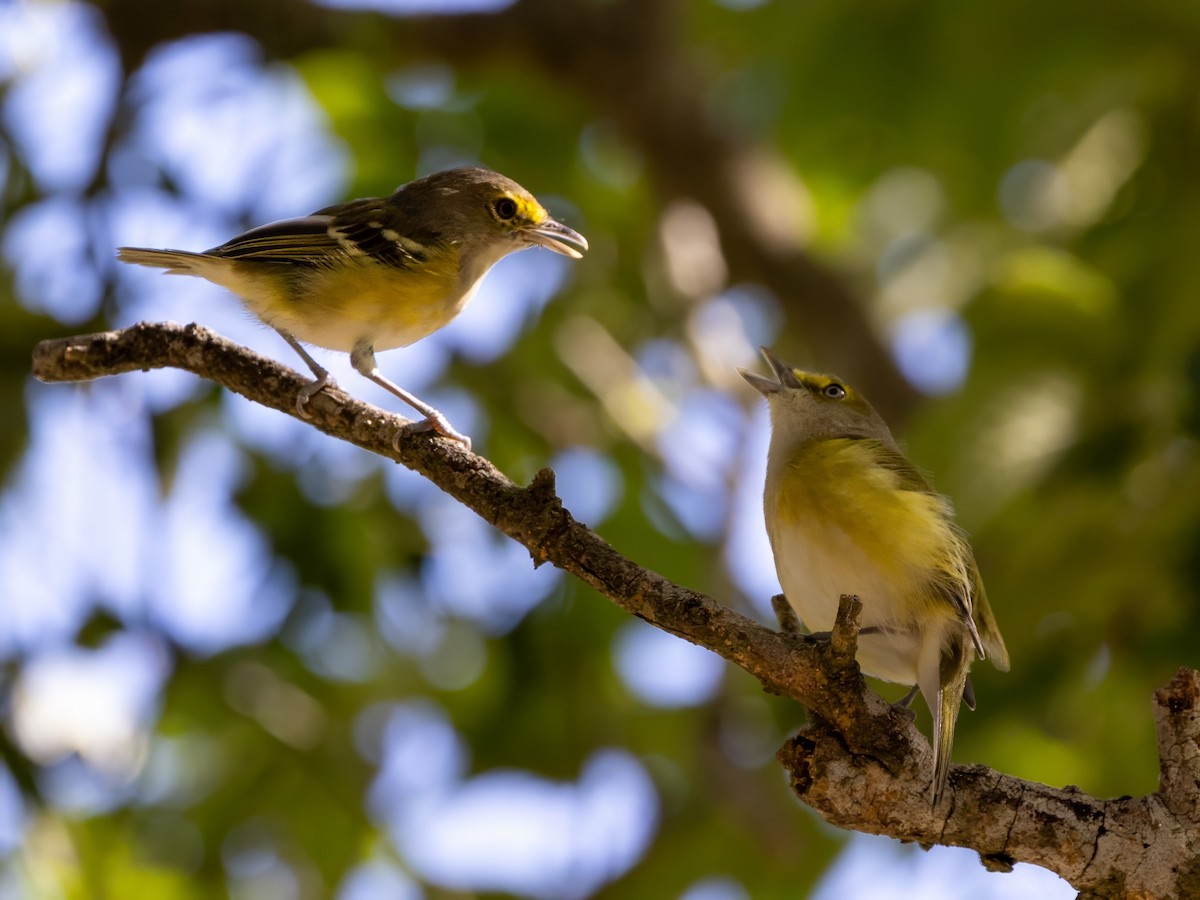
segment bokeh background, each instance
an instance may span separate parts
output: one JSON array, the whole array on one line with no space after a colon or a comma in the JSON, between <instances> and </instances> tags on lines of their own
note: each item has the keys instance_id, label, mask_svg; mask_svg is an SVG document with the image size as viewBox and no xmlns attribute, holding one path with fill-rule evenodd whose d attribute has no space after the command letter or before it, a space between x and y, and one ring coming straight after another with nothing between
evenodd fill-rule
<instances>
[{"instance_id":1,"label":"bokeh background","mask_svg":"<svg viewBox=\"0 0 1200 900\"><path fill-rule=\"evenodd\" d=\"M423 343L380 357L386 374L442 408L513 479L552 465L566 504L627 556L766 621L776 585L758 508L768 427L760 400L733 372L766 343L796 363L840 372L874 398L968 527L1013 661L1011 674L978 668L979 710L962 718L955 758L1102 795L1149 793L1157 784L1150 696L1182 664L1200 664L1200 397L1200 6L1191 3L703 0L385 2L75 0L0 4L0 712L0 897L468 898L1071 897L1069 887L1040 869L988 875L969 851L923 850L831 829L793 800L771 755L803 715L715 657L632 620L589 589L544 566L412 474L178 371L131 374L87 385L38 385L28 373L37 340L153 320L197 321L300 368L288 349L217 287L116 266L117 244L207 248L252 225L373 194L445 165L481 162L518 179L593 244L579 263L538 250L505 259L461 319ZM319 350L343 387L391 409L395 401Z\"/></svg>"}]
</instances>

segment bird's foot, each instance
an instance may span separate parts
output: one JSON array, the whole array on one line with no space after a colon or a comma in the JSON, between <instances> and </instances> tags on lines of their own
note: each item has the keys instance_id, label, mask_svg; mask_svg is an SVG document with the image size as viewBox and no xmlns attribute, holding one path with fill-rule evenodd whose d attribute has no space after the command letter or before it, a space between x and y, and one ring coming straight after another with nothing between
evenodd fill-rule
<instances>
[{"instance_id":1,"label":"bird's foot","mask_svg":"<svg viewBox=\"0 0 1200 900\"><path fill-rule=\"evenodd\" d=\"M832 637L832 631L806 632L803 636L815 642L829 642ZM870 635L883 633L885 629L878 626L868 626L861 628L858 632L859 635Z\"/></svg>"},{"instance_id":2,"label":"bird's foot","mask_svg":"<svg viewBox=\"0 0 1200 900\"><path fill-rule=\"evenodd\" d=\"M431 431L437 434L460 443L469 451L472 449L472 442L470 437L455 430L441 413L435 412L422 419L408 424L398 429L393 438L392 444L394 449L398 451L401 439L407 434L427 432Z\"/></svg>"},{"instance_id":3,"label":"bird's foot","mask_svg":"<svg viewBox=\"0 0 1200 900\"><path fill-rule=\"evenodd\" d=\"M296 401L296 410L299 416L305 419L310 419L311 415L305 408L314 395L327 388L332 388L336 389L337 385L328 372L323 370L314 381L299 391Z\"/></svg>"}]
</instances>

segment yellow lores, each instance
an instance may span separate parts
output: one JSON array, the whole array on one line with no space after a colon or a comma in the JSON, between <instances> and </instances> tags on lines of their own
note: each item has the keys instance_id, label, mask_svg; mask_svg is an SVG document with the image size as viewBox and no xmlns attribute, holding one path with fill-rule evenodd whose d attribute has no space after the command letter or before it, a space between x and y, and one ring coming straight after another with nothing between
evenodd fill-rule
<instances>
[{"instance_id":1,"label":"yellow lores","mask_svg":"<svg viewBox=\"0 0 1200 900\"><path fill-rule=\"evenodd\" d=\"M974 658L989 658L1000 670L1008 670L1008 654L989 605L969 543L955 522L949 501L937 493L903 455L882 418L856 391L831 376L808 373L792 368L762 348L776 378L770 379L742 370L742 376L768 399L772 424L764 502L767 529L784 595L807 627L815 632L831 630L841 594L858 595L864 606L857 658L864 674L918 687L933 714L935 763L932 795L935 806L946 786L955 725L962 698L975 708L967 674Z\"/></svg>"},{"instance_id":2,"label":"yellow lores","mask_svg":"<svg viewBox=\"0 0 1200 900\"><path fill-rule=\"evenodd\" d=\"M122 261L205 278L239 295L253 314L276 330L303 358L317 379L299 398L300 412L312 395L330 383L329 374L303 348L300 342L350 353L355 369L418 410L426 418L412 427L436 432L470 445L470 439L456 432L438 411L385 378L376 367L375 351L407 346L446 325L461 312L492 265L511 252L538 245L576 259L588 245L584 236L554 220L531 194L512 180L484 168L466 167L438 172L405 184L388 198L357 200L319 210L311 215L260 226L202 253L123 247L117 253Z\"/></svg>"}]
</instances>

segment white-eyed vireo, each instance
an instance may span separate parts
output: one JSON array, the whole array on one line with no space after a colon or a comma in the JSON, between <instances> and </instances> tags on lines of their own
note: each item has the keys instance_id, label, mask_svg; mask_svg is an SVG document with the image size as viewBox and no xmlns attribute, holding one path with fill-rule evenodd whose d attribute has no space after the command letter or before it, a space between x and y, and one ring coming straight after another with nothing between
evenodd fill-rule
<instances>
[{"instance_id":1,"label":"white-eyed vireo","mask_svg":"<svg viewBox=\"0 0 1200 900\"><path fill-rule=\"evenodd\" d=\"M350 353L354 369L415 408L426 418L411 427L432 430L470 446L470 439L454 430L441 413L383 376L376 366L375 351L406 346L445 326L462 311L490 267L508 254L537 244L576 259L588 246L585 237L553 219L527 190L503 175L477 166L441 171L406 183L388 198L355 200L319 210L311 215L260 226L202 253L125 247L118 249L120 261L166 269L169 274L195 275L225 287L242 298L251 312L278 332L305 361L317 379L299 398L300 410L331 378L303 347L301 342Z\"/></svg>"},{"instance_id":2,"label":"white-eyed vireo","mask_svg":"<svg viewBox=\"0 0 1200 900\"><path fill-rule=\"evenodd\" d=\"M744 378L768 400L772 426L764 498L766 525L783 593L806 627L818 633L832 629L841 594L857 595L863 604L857 659L863 673L888 681L916 686L905 702L919 689L932 712L934 760L932 799L936 806L945 788L960 700L975 708L967 673L975 657L989 658L998 669L1008 670L1008 653L992 612L966 535L955 523L950 502L935 491L901 451L885 422L857 391L834 377L797 370L762 348L775 379L740 370Z\"/></svg>"}]
</instances>

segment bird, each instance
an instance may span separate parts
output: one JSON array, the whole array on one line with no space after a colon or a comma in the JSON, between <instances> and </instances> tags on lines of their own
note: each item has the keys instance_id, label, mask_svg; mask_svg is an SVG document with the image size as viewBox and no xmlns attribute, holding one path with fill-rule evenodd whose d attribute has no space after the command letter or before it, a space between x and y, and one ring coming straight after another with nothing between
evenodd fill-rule
<instances>
[{"instance_id":1,"label":"bird","mask_svg":"<svg viewBox=\"0 0 1200 900\"><path fill-rule=\"evenodd\" d=\"M306 216L279 221L252 229L204 252L136 247L118 247L119 261L204 278L238 295L252 314L279 333L308 366L316 380L298 395L297 412L308 417L305 407L314 394L333 383L328 372L313 359L303 344L349 353L354 369L417 410L424 418L401 430L431 430L471 448L470 438L453 429L442 413L385 377L377 366L375 352L407 346L442 328L462 312L490 268L508 254L537 245L577 260L589 246L584 236L553 218L531 193L510 178L481 166L444 169L404 184L388 197L360 199L326 207Z\"/></svg>"},{"instance_id":2,"label":"bird","mask_svg":"<svg viewBox=\"0 0 1200 900\"><path fill-rule=\"evenodd\" d=\"M787 364L766 347L761 349L774 377L738 369L743 378L768 400L771 428L764 493L764 516L777 574L788 604L812 633L831 631L842 594L858 596L863 606L856 661L863 673L886 681L915 686L902 703L908 704L919 689L932 714L934 766L930 800L935 808L945 792L960 702L976 706L968 672L975 658L988 659L1002 672L1009 669L1009 655L987 597L967 534L955 523L952 505L905 456L882 417L856 389L835 376L804 371Z\"/></svg>"}]
</instances>

